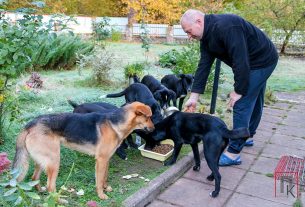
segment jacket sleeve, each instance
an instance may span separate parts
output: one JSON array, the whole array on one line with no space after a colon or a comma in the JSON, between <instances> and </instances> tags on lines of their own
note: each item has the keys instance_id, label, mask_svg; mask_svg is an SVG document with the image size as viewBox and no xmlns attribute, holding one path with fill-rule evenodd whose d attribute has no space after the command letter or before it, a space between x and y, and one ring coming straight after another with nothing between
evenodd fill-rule
<instances>
[{"instance_id":1,"label":"jacket sleeve","mask_svg":"<svg viewBox=\"0 0 305 207\"><path fill-rule=\"evenodd\" d=\"M215 59L215 57L211 56L206 50L204 47L202 42L200 42L200 51L201 55L199 63L195 74L191 92L203 94L205 89L208 78L210 71L212 65Z\"/></svg>"},{"instance_id":2,"label":"jacket sleeve","mask_svg":"<svg viewBox=\"0 0 305 207\"><path fill-rule=\"evenodd\" d=\"M227 50L228 54L232 61L232 68L234 75L234 89L236 93L243 95L243 96L247 94L249 82L250 70L249 58L247 44L245 35L242 28L238 26L234 26L230 28L229 28L227 32L226 32L224 44Z\"/></svg>"}]
</instances>

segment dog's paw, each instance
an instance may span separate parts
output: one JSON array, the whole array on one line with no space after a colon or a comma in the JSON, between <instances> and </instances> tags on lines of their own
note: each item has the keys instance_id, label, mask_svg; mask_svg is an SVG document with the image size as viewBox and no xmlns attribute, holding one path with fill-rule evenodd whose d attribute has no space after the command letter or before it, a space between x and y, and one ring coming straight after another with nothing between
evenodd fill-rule
<instances>
[{"instance_id":1,"label":"dog's paw","mask_svg":"<svg viewBox=\"0 0 305 207\"><path fill-rule=\"evenodd\" d=\"M207 180L212 181L214 180L214 177L212 173L211 175L207 176Z\"/></svg>"},{"instance_id":2,"label":"dog's paw","mask_svg":"<svg viewBox=\"0 0 305 207\"><path fill-rule=\"evenodd\" d=\"M102 95L98 98L104 99L102 98L107 98L107 95Z\"/></svg>"},{"instance_id":3,"label":"dog's paw","mask_svg":"<svg viewBox=\"0 0 305 207\"><path fill-rule=\"evenodd\" d=\"M108 198L108 196L102 192L98 194L99 198L103 200L109 199Z\"/></svg>"},{"instance_id":4,"label":"dog's paw","mask_svg":"<svg viewBox=\"0 0 305 207\"><path fill-rule=\"evenodd\" d=\"M200 171L200 166L197 165L193 167L193 171Z\"/></svg>"},{"instance_id":5,"label":"dog's paw","mask_svg":"<svg viewBox=\"0 0 305 207\"><path fill-rule=\"evenodd\" d=\"M209 195L214 198L218 196L219 192L214 191L209 194Z\"/></svg>"},{"instance_id":6,"label":"dog's paw","mask_svg":"<svg viewBox=\"0 0 305 207\"><path fill-rule=\"evenodd\" d=\"M107 192L112 192L113 190L111 186L107 186L107 187L103 189Z\"/></svg>"}]
</instances>

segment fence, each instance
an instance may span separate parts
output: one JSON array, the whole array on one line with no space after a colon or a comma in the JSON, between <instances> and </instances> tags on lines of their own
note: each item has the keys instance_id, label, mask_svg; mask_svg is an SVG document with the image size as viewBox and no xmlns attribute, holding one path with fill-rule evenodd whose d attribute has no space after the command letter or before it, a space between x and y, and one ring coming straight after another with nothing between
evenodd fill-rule
<instances>
[{"instance_id":1,"label":"fence","mask_svg":"<svg viewBox=\"0 0 305 207\"><path fill-rule=\"evenodd\" d=\"M169 25L165 24L147 24L146 28L149 32L149 35L156 38L166 38L171 34L171 38L175 40L180 39L187 39L187 34L183 30L180 25L173 25L173 27L170 27L171 31L169 31ZM102 17L75 17L77 23L71 23L67 26L75 33L80 34L93 34L92 21L98 21L102 19ZM110 17L109 20L110 28L125 34L127 29L128 19L124 17ZM305 46L305 31L295 31L289 41L289 44L294 45L301 46ZM282 44L285 38L285 32L281 30L274 30L271 36L272 41L276 44ZM133 24L131 31L131 36L139 36L142 32L139 24ZM13 22L22 17L22 14L10 13L5 13ZM43 15L43 21L48 21L51 17L51 15Z\"/></svg>"}]
</instances>

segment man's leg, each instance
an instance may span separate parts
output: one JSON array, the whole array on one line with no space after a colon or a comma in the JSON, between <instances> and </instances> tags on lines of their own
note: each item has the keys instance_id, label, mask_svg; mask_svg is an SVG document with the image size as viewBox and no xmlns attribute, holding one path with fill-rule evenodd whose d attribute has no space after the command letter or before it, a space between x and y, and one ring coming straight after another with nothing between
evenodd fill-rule
<instances>
[{"instance_id":1,"label":"man's leg","mask_svg":"<svg viewBox=\"0 0 305 207\"><path fill-rule=\"evenodd\" d=\"M248 90L247 95L242 97L241 99L236 102L233 108L233 128L246 127L250 128L250 133L254 133L259 123L262 113L263 102L264 100L263 98L267 80L270 76L274 69L276 64L272 65L263 69L256 70L252 70L250 73L249 86ZM243 139L238 139L230 140L229 146L226 152L223 153L220 159L219 164L221 166L225 166L237 164L241 164L240 156L239 155L244 145L246 140L242 138ZM257 115L252 113L258 113ZM255 104L258 103L258 105Z\"/></svg>"},{"instance_id":2,"label":"man's leg","mask_svg":"<svg viewBox=\"0 0 305 207\"><path fill-rule=\"evenodd\" d=\"M266 86L266 83L265 85L261 90L257 98L256 103L254 107L250 121L249 127L250 135L251 135L249 139L246 142L244 146L253 146L254 144L253 136L256 134L256 130L258 127L262 116L264 103L264 98Z\"/></svg>"}]
</instances>

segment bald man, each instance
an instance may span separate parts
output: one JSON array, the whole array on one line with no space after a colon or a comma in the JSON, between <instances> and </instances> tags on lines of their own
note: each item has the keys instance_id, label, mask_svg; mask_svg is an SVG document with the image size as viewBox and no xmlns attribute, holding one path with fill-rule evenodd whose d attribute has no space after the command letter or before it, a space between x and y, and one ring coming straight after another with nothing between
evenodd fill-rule
<instances>
[{"instance_id":1,"label":"bald man","mask_svg":"<svg viewBox=\"0 0 305 207\"><path fill-rule=\"evenodd\" d=\"M265 89L267 80L270 76L277 65L278 55L276 48L269 38L259 29L251 23L236 15L228 14L215 14L207 15L198 10L188 10L183 15L180 22L183 29L187 34L189 38L195 39L200 41L200 47L201 57L195 75L190 97L185 105L185 110L192 112L195 111L199 95L204 93L210 69L216 57L224 62L232 68L234 75L234 89L230 94L229 106L233 108L233 128L248 127L251 135L249 140L242 139L230 140L229 146L221 155L219 161L220 166L240 165L241 161L240 153L245 145L253 146L253 137L260 122L263 110Z\"/></svg>"}]
</instances>

